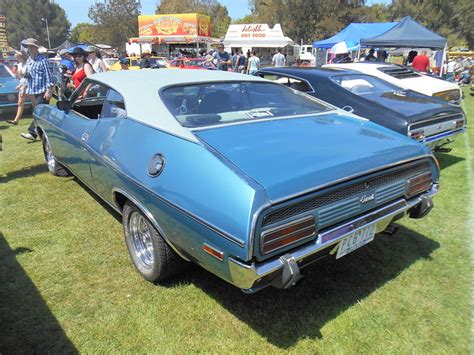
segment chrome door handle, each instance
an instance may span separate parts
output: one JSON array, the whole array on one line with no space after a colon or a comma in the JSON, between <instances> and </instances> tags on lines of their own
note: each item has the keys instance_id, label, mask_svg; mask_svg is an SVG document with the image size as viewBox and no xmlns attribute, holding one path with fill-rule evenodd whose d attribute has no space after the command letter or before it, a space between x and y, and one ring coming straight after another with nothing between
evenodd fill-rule
<instances>
[{"instance_id":1,"label":"chrome door handle","mask_svg":"<svg viewBox=\"0 0 474 355\"><path fill-rule=\"evenodd\" d=\"M85 142L87 142L89 137L89 134L85 132L84 132L81 137L81 140Z\"/></svg>"}]
</instances>

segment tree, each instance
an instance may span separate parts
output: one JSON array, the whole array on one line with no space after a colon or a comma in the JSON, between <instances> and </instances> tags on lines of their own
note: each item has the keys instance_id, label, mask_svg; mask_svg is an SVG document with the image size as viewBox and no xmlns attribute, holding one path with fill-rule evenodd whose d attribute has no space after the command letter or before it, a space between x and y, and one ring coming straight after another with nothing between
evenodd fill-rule
<instances>
[{"instance_id":1,"label":"tree","mask_svg":"<svg viewBox=\"0 0 474 355\"><path fill-rule=\"evenodd\" d=\"M474 45L474 28L472 20L472 15L474 12L474 2L470 0L393 0L390 10L392 18L396 20L408 15L424 25L431 30L440 34L448 38L448 42L449 46L466 44L472 48Z\"/></svg>"},{"instance_id":2,"label":"tree","mask_svg":"<svg viewBox=\"0 0 474 355\"><path fill-rule=\"evenodd\" d=\"M7 17L7 27L6 27L9 44L13 47L19 47L21 40L30 37L36 38L44 46L48 46L46 23L43 19L48 21L50 39L52 47L56 47L67 39L71 25L67 19L65 12L59 5L49 0L0 0L0 7Z\"/></svg>"},{"instance_id":3,"label":"tree","mask_svg":"<svg viewBox=\"0 0 474 355\"><path fill-rule=\"evenodd\" d=\"M222 5L216 0L161 0L157 6L156 13L159 14L188 13L196 13L194 12L205 14L211 17L211 35L214 37L220 37L225 36L228 27L231 21L231 19L228 13L227 7Z\"/></svg>"},{"instance_id":4,"label":"tree","mask_svg":"<svg viewBox=\"0 0 474 355\"><path fill-rule=\"evenodd\" d=\"M97 29L95 25L88 23L79 23L71 30L70 41L77 43L86 43L84 42L94 43L98 42L97 39Z\"/></svg>"},{"instance_id":5,"label":"tree","mask_svg":"<svg viewBox=\"0 0 474 355\"><path fill-rule=\"evenodd\" d=\"M95 40L102 43L108 44L114 47L124 48L128 38L137 36L138 32L138 17L140 14L141 5L139 0L103 0L103 2L97 2L89 8L88 16L93 22L95 26Z\"/></svg>"}]
</instances>

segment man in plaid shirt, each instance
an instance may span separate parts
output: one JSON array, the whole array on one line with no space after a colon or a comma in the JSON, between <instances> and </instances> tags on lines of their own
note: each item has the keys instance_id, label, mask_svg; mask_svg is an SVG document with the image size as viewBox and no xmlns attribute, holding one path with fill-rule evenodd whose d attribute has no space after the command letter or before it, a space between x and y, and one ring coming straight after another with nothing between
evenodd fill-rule
<instances>
[{"instance_id":1,"label":"man in plaid shirt","mask_svg":"<svg viewBox=\"0 0 474 355\"><path fill-rule=\"evenodd\" d=\"M52 88L54 84L52 74L46 58L39 54L38 49L39 47L37 39L29 38L21 42L22 46L27 46L30 56L26 64L26 73L25 77L27 80L25 94L30 96L35 105L42 104L48 104L52 95ZM21 136L26 139L30 140L34 140L37 138L37 134L34 123L33 121L28 129L28 133L22 133Z\"/></svg>"}]
</instances>

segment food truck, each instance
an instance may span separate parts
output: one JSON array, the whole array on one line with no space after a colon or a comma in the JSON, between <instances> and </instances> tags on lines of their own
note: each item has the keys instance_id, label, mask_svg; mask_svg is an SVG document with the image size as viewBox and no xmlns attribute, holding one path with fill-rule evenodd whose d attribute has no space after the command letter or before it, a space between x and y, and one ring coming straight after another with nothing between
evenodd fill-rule
<instances>
[{"instance_id":1,"label":"food truck","mask_svg":"<svg viewBox=\"0 0 474 355\"><path fill-rule=\"evenodd\" d=\"M170 14L144 15L138 16L138 37L130 38L127 44L127 53L130 54L140 55L144 50L155 51L157 55L169 57L180 51L188 51L191 53L195 53L203 49L207 50L212 43L220 41L211 37L211 20L209 16L197 13L186 13L184 14Z\"/></svg>"}]
</instances>

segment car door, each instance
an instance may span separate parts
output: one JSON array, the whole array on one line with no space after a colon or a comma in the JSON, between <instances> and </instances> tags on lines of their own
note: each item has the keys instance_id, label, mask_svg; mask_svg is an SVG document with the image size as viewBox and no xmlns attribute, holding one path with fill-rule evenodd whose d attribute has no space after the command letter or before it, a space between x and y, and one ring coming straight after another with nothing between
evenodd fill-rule
<instances>
[{"instance_id":1,"label":"car door","mask_svg":"<svg viewBox=\"0 0 474 355\"><path fill-rule=\"evenodd\" d=\"M71 99L71 108L64 118L61 127L67 136L61 152L62 162L82 181L90 187L92 183L91 170L90 172L91 150L89 144L89 140L93 133L101 114L105 98L109 88L102 84L88 80L81 85L81 86L73 95Z\"/></svg>"},{"instance_id":2,"label":"car door","mask_svg":"<svg viewBox=\"0 0 474 355\"><path fill-rule=\"evenodd\" d=\"M92 177L95 191L110 202L110 196L111 187L114 183L114 178L113 169L120 170L120 167L116 166L115 148L116 150L115 138L121 124L125 121L127 114L123 96L115 90L110 88L103 106L100 119L98 121L92 136L89 141L90 149L94 152L94 156L90 163Z\"/></svg>"}]
</instances>

